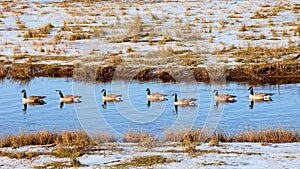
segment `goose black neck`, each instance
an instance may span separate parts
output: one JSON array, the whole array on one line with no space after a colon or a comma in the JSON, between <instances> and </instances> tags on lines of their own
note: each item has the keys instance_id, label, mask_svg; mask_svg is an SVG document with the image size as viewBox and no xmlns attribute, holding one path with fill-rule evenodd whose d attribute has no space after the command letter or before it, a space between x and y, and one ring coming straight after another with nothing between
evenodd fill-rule
<instances>
[{"instance_id":1,"label":"goose black neck","mask_svg":"<svg viewBox=\"0 0 300 169\"><path fill-rule=\"evenodd\" d=\"M250 90L250 94L253 95L254 94L253 89L252 87Z\"/></svg>"},{"instance_id":2,"label":"goose black neck","mask_svg":"<svg viewBox=\"0 0 300 169\"><path fill-rule=\"evenodd\" d=\"M106 91L103 91L103 96L106 96Z\"/></svg>"},{"instance_id":3,"label":"goose black neck","mask_svg":"<svg viewBox=\"0 0 300 169\"><path fill-rule=\"evenodd\" d=\"M59 94L60 98L64 98L63 94L62 93L62 92L57 93Z\"/></svg>"},{"instance_id":4,"label":"goose black neck","mask_svg":"<svg viewBox=\"0 0 300 169\"><path fill-rule=\"evenodd\" d=\"M27 96L26 92L23 92L23 98L27 98Z\"/></svg>"},{"instance_id":5,"label":"goose black neck","mask_svg":"<svg viewBox=\"0 0 300 169\"><path fill-rule=\"evenodd\" d=\"M147 95L150 95L151 94L149 89L148 91L147 89Z\"/></svg>"},{"instance_id":6,"label":"goose black neck","mask_svg":"<svg viewBox=\"0 0 300 169\"><path fill-rule=\"evenodd\" d=\"M177 94L175 94L174 97L174 101L177 102L178 101Z\"/></svg>"}]
</instances>

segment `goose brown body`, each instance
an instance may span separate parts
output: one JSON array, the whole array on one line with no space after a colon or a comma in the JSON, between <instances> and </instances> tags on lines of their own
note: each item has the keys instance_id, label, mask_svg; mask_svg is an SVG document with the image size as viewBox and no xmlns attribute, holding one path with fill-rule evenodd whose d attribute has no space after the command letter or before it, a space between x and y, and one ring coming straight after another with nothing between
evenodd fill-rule
<instances>
[{"instance_id":1,"label":"goose brown body","mask_svg":"<svg viewBox=\"0 0 300 169\"><path fill-rule=\"evenodd\" d=\"M23 93L23 97L22 102L23 100L23 104L34 104L32 105L36 104L37 105L46 103L42 100L47 97L45 96L31 96L27 97L27 95L26 90L22 90L21 93Z\"/></svg>"},{"instance_id":2,"label":"goose brown body","mask_svg":"<svg viewBox=\"0 0 300 169\"><path fill-rule=\"evenodd\" d=\"M102 99L104 100L102 101L114 102L112 101L116 101L119 102L117 101L122 101L121 96L123 95L117 94L108 94L107 96L106 91L104 88L101 92L103 95Z\"/></svg>"},{"instance_id":3,"label":"goose brown body","mask_svg":"<svg viewBox=\"0 0 300 169\"><path fill-rule=\"evenodd\" d=\"M175 92L172 96L174 97L174 104L178 106L193 106L195 105L195 101L198 99L194 98L183 98L179 100L178 101L177 95Z\"/></svg>"},{"instance_id":4,"label":"goose brown body","mask_svg":"<svg viewBox=\"0 0 300 169\"><path fill-rule=\"evenodd\" d=\"M252 100L260 100L269 101L271 100L271 96L274 94L270 93L254 93L253 88L254 87L249 87L250 92L249 99Z\"/></svg>"},{"instance_id":5,"label":"goose brown body","mask_svg":"<svg viewBox=\"0 0 300 169\"><path fill-rule=\"evenodd\" d=\"M157 101L161 101L168 100L166 97L167 95L159 93L152 93L152 95L149 88L147 88L146 92L147 90L147 97L148 101L153 101L153 102Z\"/></svg>"},{"instance_id":6,"label":"goose brown body","mask_svg":"<svg viewBox=\"0 0 300 169\"><path fill-rule=\"evenodd\" d=\"M237 96L225 94L220 95L218 94L218 90L214 90L213 93L216 95L214 97L215 101L228 102L234 102L235 101L235 97Z\"/></svg>"},{"instance_id":7,"label":"goose brown body","mask_svg":"<svg viewBox=\"0 0 300 169\"><path fill-rule=\"evenodd\" d=\"M73 95L66 95L64 96L62 92L60 91L62 90L57 90L55 91L59 94L60 98L60 102L70 103L81 102L80 100L81 96Z\"/></svg>"}]
</instances>

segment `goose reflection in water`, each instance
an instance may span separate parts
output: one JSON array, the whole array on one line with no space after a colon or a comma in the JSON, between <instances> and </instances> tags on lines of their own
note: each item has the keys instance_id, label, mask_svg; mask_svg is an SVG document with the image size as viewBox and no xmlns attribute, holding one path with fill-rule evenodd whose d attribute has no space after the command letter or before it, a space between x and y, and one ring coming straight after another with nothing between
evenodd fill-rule
<instances>
[{"instance_id":1,"label":"goose reflection in water","mask_svg":"<svg viewBox=\"0 0 300 169\"><path fill-rule=\"evenodd\" d=\"M162 100L156 99L147 99L147 106L149 110L151 106L152 101L153 102L162 102Z\"/></svg>"},{"instance_id":2,"label":"goose reflection in water","mask_svg":"<svg viewBox=\"0 0 300 169\"><path fill-rule=\"evenodd\" d=\"M28 105L35 106L42 105L46 104L46 102L42 100L38 102L28 103L23 103L23 109L22 109L25 113L27 110Z\"/></svg>"},{"instance_id":3,"label":"goose reflection in water","mask_svg":"<svg viewBox=\"0 0 300 169\"><path fill-rule=\"evenodd\" d=\"M105 110L107 106L107 101L104 101L102 105L102 106Z\"/></svg>"},{"instance_id":4,"label":"goose reflection in water","mask_svg":"<svg viewBox=\"0 0 300 169\"><path fill-rule=\"evenodd\" d=\"M102 105L101 106L105 109L106 109L108 104L107 103L121 102L122 102L122 100L120 101L110 101L104 100Z\"/></svg>"},{"instance_id":5,"label":"goose reflection in water","mask_svg":"<svg viewBox=\"0 0 300 169\"><path fill-rule=\"evenodd\" d=\"M79 102L60 102L58 108L61 109L63 108L65 104L74 104L81 103L81 101L77 101Z\"/></svg>"},{"instance_id":6,"label":"goose reflection in water","mask_svg":"<svg viewBox=\"0 0 300 169\"><path fill-rule=\"evenodd\" d=\"M228 104L238 102L236 100L228 101L224 100L220 101L222 100L214 100L214 109L218 109L219 108L219 104Z\"/></svg>"},{"instance_id":7,"label":"goose reflection in water","mask_svg":"<svg viewBox=\"0 0 300 169\"><path fill-rule=\"evenodd\" d=\"M178 107L183 108L189 108L187 107L192 108L197 106L195 105L174 105L174 107L173 111L176 116L178 113Z\"/></svg>"},{"instance_id":8,"label":"goose reflection in water","mask_svg":"<svg viewBox=\"0 0 300 169\"><path fill-rule=\"evenodd\" d=\"M254 102L265 102L269 104L271 104L269 103L273 100L271 99L267 101L265 100L250 100L249 109L254 109Z\"/></svg>"}]
</instances>

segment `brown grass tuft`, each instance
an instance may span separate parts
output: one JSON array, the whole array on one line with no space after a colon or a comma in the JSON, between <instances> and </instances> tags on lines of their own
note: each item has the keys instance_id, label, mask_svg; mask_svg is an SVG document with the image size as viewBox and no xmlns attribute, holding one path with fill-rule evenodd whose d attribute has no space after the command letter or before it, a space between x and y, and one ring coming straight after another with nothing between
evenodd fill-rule
<instances>
[{"instance_id":1,"label":"brown grass tuft","mask_svg":"<svg viewBox=\"0 0 300 169\"><path fill-rule=\"evenodd\" d=\"M74 145L83 147L86 146L95 144L88 136L84 131L65 131L61 133L53 131L51 132L45 129L41 131L29 133L29 132L20 133L19 135L5 135L1 138L0 143L1 147L14 147L14 148L22 146L31 145L43 145L52 144L70 146L74 146Z\"/></svg>"},{"instance_id":2,"label":"brown grass tuft","mask_svg":"<svg viewBox=\"0 0 300 169\"><path fill-rule=\"evenodd\" d=\"M249 130L243 133L239 133L234 136L233 136L227 141L232 142L252 142L271 143L287 143L296 142L300 141L299 133L298 130L294 129L290 129L282 128L274 129L270 128L272 129L261 130L263 131L257 131Z\"/></svg>"},{"instance_id":3,"label":"brown grass tuft","mask_svg":"<svg viewBox=\"0 0 300 169\"><path fill-rule=\"evenodd\" d=\"M123 135L123 142L127 142L140 143L147 141L145 140L150 140L154 137L149 134L145 132L134 130L129 129L128 132Z\"/></svg>"}]
</instances>

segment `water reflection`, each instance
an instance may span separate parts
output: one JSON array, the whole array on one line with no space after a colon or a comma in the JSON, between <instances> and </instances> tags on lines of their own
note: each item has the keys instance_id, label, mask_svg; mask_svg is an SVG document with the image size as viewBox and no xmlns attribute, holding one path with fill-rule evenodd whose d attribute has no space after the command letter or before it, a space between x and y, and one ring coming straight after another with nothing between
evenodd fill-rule
<instances>
[{"instance_id":1,"label":"water reflection","mask_svg":"<svg viewBox=\"0 0 300 169\"><path fill-rule=\"evenodd\" d=\"M149 99L148 97L147 102L147 108L150 109L152 102L156 103L154 102L161 102L169 100L167 99L163 100L155 99Z\"/></svg>"},{"instance_id":2,"label":"water reflection","mask_svg":"<svg viewBox=\"0 0 300 169\"><path fill-rule=\"evenodd\" d=\"M65 104L74 104L81 103L81 101L76 101L78 102L60 102L58 108L61 109L63 108Z\"/></svg>"},{"instance_id":3,"label":"water reflection","mask_svg":"<svg viewBox=\"0 0 300 169\"><path fill-rule=\"evenodd\" d=\"M228 101L224 100L220 101L222 100L214 100L214 109L217 110L218 109L220 104L223 106L223 105L238 102L235 100Z\"/></svg>"},{"instance_id":4,"label":"water reflection","mask_svg":"<svg viewBox=\"0 0 300 169\"><path fill-rule=\"evenodd\" d=\"M113 104L119 102L123 102L123 100L116 101L114 100L103 100L103 104L101 105L105 110L107 107L107 103L112 103Z\"/></svg>"},{"instance_id":5,"label":"water reflection","mask_svg":"<svg viewBox=\"0 0 300 169\"><path fill-rule=\"evenodd\" d=\"M250 99L249 109L250 107L250 109L254 109L254 102L263 102L268 103L271 104L269 103L273 100L272 99L268 100L256 100Z\"/></svg>"},{"instance_id":6,"label":"water reflection","mask_svg":"<svg viewBox=\"0 0 300 169\"><path fill-rule=\"evenodd\" d=\"M27 107L29 107L26 105L32 105L33 106L42 105L46 104L46 102L42 100L38 102L34 102L30 103L29 102L27 103L23 103L23 109L22 109L25 113L27 111Z\"/></svg>"}]
</instances>

